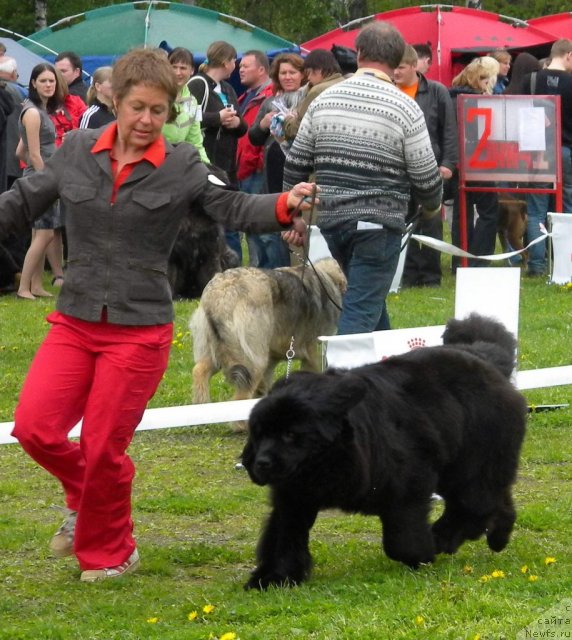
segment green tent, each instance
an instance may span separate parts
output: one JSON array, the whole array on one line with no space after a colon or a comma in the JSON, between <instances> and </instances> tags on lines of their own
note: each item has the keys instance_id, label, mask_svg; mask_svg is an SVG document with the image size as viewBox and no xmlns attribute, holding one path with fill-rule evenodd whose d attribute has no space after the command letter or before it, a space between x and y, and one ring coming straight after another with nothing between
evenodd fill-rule
<instances>
[{"instance_id":1,"label":"green tent","mask_svg":"<svg viewBox=\"0 0 572 640\"><path fill-rule=\"evenodd\" d=\"M65 18L45 29L30 35L28 39L20 41L23 46L42 56L67 50L71 50L82 56L97 56L112 57L120 55L135 47L143 46L155 47L165 40L171 47L184 46L197 53L204 53L211 42L218 40L224 40L232 44L239 53L251 49L266 51L294 47L293 43L254 26L238 18L218 13L214 11L176 3L148 0L114 5Z\"/></svg>"}]
</instances>

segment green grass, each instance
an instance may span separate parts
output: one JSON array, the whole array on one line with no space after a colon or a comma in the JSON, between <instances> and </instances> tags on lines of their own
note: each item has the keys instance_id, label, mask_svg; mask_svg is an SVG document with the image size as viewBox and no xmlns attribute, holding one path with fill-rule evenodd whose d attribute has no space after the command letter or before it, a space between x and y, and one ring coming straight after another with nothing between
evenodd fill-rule
<instances>
[{"instance_id":1,"label":"green grass","mask_svg":"<svg viewBox=\"0 0 572 640\"><path fill-rule=\"evenodd\" d=\"M502 554L492 554L482 540L464 545L456 556L439 558L435 564L414 572L386 558L380 551L380 528L378 519L327 512L321 513L310 537L315 566L312 578L301 588L254 593L241 590L252 565L258 533L268 508L266 490L251 484L245 473L234 468L244 442L224 424L137 433L130 450L137 468L132 506L142 564L141 572L117 583L79 584L79 570L73 559L55 560L48 555L47 543L60 521L50 504L63 504L58 484L15 445L0 446L0 640L36 639L79 640L210 639L232 631L243 640L314 639L487 639L514 638L517 632L572 593L572 570L569 547L572 536L572 446L570 409L531 414L515 496L519 514L512 542ZM520 340L521 369L571 364L572 290L523 278L521 291ZM0 421L10 421L28 365L47 328L43 316L53 308L53 301L24 303L7 296L0 298ZM454 312L454 280L447 276L441 289L405 290L388 301L394 328L444 323ZM151 407L190 404L192 354L187 322L196 303L177 303L177 329L169 368ZM526 392L531 404L569 403L571 386ZM219 378L211 386L217 400L230 398L228 386ZM207 603L216 607L210 614L201 610ZM192 611L199 612L196 621L187 619ZM491 577L494 571L502 571L504 577ZM549 556L557 559L553 564L544 564Z\"/></svg>"}]
</instances>

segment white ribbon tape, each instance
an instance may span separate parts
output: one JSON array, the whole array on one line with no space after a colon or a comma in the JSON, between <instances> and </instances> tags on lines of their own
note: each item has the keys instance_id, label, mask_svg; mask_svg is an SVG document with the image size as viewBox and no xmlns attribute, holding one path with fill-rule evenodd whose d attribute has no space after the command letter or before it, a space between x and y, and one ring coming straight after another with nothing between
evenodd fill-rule
<instances>
[{"instance_id":1,"label":"white ribbon tape","mask_svg":"<svg viewBox=\"0 0 572 640\"><path fill-rule=\"evenodd\" d=\"M412 234L410 238L437 250L443 253L460 257L473 258L477 258L481 260L492 261L501 261L518 255L526 251L532 246L547 239L551 235L541 223L540 230L542 235L532 241L523 249L505 253L490 255L474 255L446 242L423 235Z\"/></svg>"}]
</instances>

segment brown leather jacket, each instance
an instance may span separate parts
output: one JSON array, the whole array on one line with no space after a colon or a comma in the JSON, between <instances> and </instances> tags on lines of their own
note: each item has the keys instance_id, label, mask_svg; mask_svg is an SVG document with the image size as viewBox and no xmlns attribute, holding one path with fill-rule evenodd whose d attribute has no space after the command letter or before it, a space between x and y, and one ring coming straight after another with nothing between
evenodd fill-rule
<instances>
[{"instance_id":1,"label":"brown leather jacket","mask_svg":"<svg viewBox=\"0 0 572 640\"><path fill-rule=\"evenodd\" d=\"M278 195L250 195L225 189L213 183L211 175L192 145L182 144L175 147L166 142L166 159L158 169L146 161L139 163L117 193L115 203L111 204L113 181L109 152L91 153L91 149L101 133L101 129L71 131L62 146L46 164L44 170L17 182L14 188L0 196L0 239L9 231L26 228L59 197L65 205L68 258L65 280L56 307L63 313L88 321L98 321L105 306L109 322L128 325L150 325L167 323L173 319L171 293L167 276L167 263L182 218L190 213L191 203L199 201L211 217L226 228L259 233L284 229L276 220L275 206Z\"/></svg>"}]
</instances>

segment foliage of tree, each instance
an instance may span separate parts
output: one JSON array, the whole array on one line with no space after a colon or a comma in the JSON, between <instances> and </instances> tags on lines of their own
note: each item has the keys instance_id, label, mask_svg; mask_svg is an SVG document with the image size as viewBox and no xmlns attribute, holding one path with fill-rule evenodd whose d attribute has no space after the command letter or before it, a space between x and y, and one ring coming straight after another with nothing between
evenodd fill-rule
<instances>
[{"instance_id":1,"label":"foliage of tree","mask_svg":"<svg viewBox=\"0 0 572 640\"><path fill-rule=\"evenodd\" d=\"M416 0L289 0L285 1L275 0L186 0L186 4L191 4L239 17L257 26L295 42L302 42L358 18L403 7L429 3ZM568 2L561 0L484 0L483 9L517 18L525 19L569 10ZM27 36L34 32L36 0L0 0L1 27ZM112 4L119 4L124 0L47 0L47 24L52 24L62 18ZM466 2L457 0L449 3L464 6Z\"/></svg>"}]
</instances>

